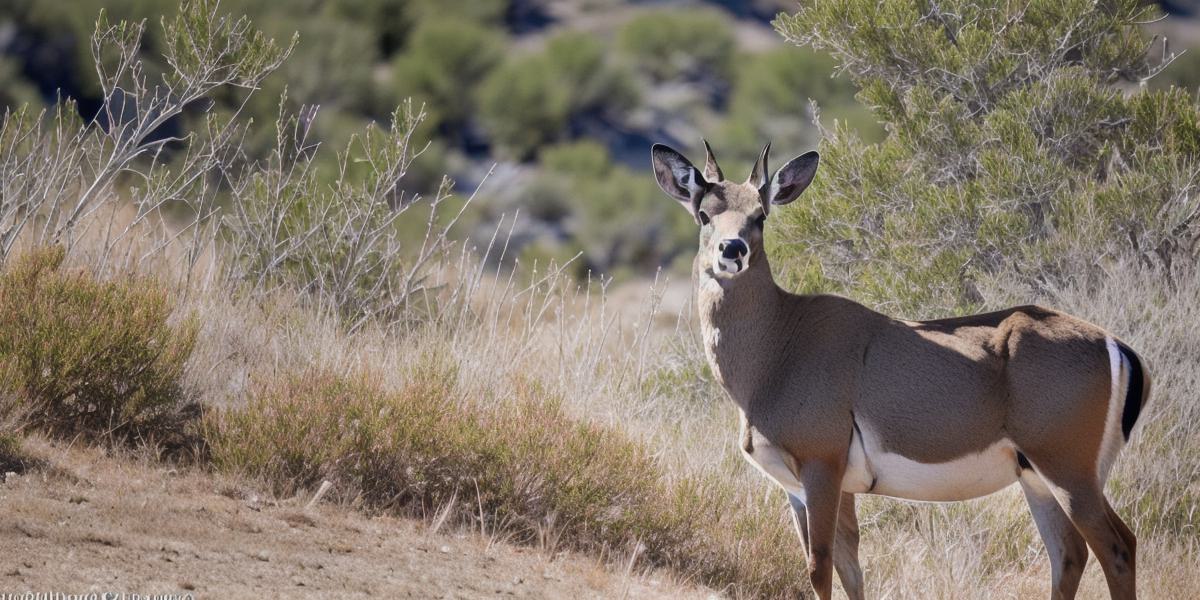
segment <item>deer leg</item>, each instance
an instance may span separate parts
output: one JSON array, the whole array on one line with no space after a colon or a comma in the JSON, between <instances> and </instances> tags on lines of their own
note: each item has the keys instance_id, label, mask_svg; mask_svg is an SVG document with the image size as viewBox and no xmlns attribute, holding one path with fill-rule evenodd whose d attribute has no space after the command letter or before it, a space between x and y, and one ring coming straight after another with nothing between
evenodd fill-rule
<instances>
[{"instance_id":1,"label":"deer leg","mask_svg":"<svg viewBox=\"0 0 1200 600\"><path fill-rule=\"evenodd\" d=\"M809 537L807 519L807 511L804 498L798 496L788 491L788 499L792 509L793 522L802 546L803 551L807 557L809 546Z\"/></svg>"},{"instance_id":2,"label":"deer leg","mask_svg":"<svg viewBox=\"0 0 1200 600\"><path fill-rule=\"evenodd\" d=\"M1119 516L1111 506L1106 497L1104 502L1109 519L1118 530L1125 542L1129 547L1131 551L1131 555L1135 555L1137 543L1135 534Z\"/></svg>"},{"instance_id":3,"label":"deer leg","mask_svg":"<svg viewBox=\"0 0 1200 600\"><path fill-rule=\"evenodd\" d=\"M1083 538L1055 499L1050 489L1038 474L1030 469L1024 469L1021 474L1020 483L1051 562L1052 579L1051 600L1070 600L1075 597L1088 556L1087 546Z\"/></svg>"},{"instance_id":4,"label":"deer leg","mask_svg":"<svg viewBox=\"0 0 1200 600\"><path fill-rule=\"evenodd\" d=\"M800 467L800 479L806 495L806 513L809 538L808 549L808 564L810 579L819 600L830 600L832 596L833 550L839 512L841 472L839 465L817 460L804 462Z\"/></svg>"},{"instance_id":5,"label":"deer leg","mask_svg":"<svg viewBox=\"0 0 1200 600\"><path fill-rule=\"evenodd\" d=\"M833 551L833 565L850 600L864 600L864 582L858 556L859 532L853 494L843 493L839 509L836 536ZM807 521L807 511L803 498L789 492L788 498L792 508L793 521L806 556L810 545Z\"/></svg>"},{"instance_id":6,"label":"deer leg","mask_svg":"<svg viewBox=\"0 0 1200 600\"><path fill-rule=\"evenodd\" d=\"M1136 539L1128 528L1110 507L1097 480L1093 477L1076 474L1056 477L1054 473L1042 469L1042 475L1061 506L1084 539L1104 571L1111 597L1115 600L1136 600L1135 567Z\"/></svg>"},{"instance_id":7,"label":"deer leg","mask_svg":"<svg viewBox=\"0 0 1200 600\"><path fill-rule=\"evenodd\" d=\"M858 557L859 541L859 533L854 494L842 492L839 509L836 539L834 546L834 565L849 600L864 600L864 581Z\"/></svg>"}]
</instances>

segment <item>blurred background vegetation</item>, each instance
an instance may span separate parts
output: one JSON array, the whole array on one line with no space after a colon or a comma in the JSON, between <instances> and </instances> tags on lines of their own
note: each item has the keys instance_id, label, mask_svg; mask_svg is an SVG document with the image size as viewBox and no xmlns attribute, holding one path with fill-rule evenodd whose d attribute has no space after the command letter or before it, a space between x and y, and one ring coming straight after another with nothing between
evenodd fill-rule
<instances>
[{"instance_id":1,"label":"blurred background vegetation","mask_svg":"<svg viewBox=\"0 0 1200 600\"><path fill-rule=\"evenodd\" d=\"M830 57L790 45L771 29L770 20L792 3L779 0L744 2L634 2L619 0L222 0L221 12L247 16L280 42L300 35L292 55L242 107L245 93L223 92L213 100L226 115L238 109L256 123L244 145L252 157L265 158L274 147L273 123L282 109L295 114L303 104L320 106L311 139L340 151L370 122L385 123L407 96L425 105L429 116L417 134L430 145L405 176L407 192L434 193L444 173L455 179L460 194L473 191L494 163L498 167L462 222L463 232L483 246L501 221L519 212L507 254L525 264L578 257L570 271L583 278L589 271L624 277L653 274L660 266L688 272L695 235L685 214L663 199L647 172L649 144L661 141L684 147L698 147L701 132L715 145L730 175L744 171L768 138L779 148L797 152L817 145L809 99L819 104L825 117L841 119L871 141L883 131L853 99L854 89L847 80L833 77L834 65ZM69 3L14 0L0 5L0 105L53 104L60 95L75 98L84 117L92 117L101 104L89 42L100 9L112 20L148 20L142 52L149 70L163 69L159 18L176 11L176 0L75 0ZM332 180L337 170L336 152L320 152L319 176ZM169 127L177 131L195 131L203 106Z\"/></svg>"},{"instance_id":2,"label":"blurred background vegetation","mask_svg":"<svg viewBox=\"0 0 1200 600\"><path fill-rule=\"evenodd\" d=\"M429 147L411 166L404 183L407 192L433 194L445 173L456 181L459 193L472 191L495 164L495 170L457 232L483 247L501 223L517 214L507 254L525 266L579 256L569 270L580 278L591 272L624 278L652 274L661 266L686 274L696 237L685 214L663 199L646 171L648 145L658 141L696 150L702 133L715 146L727 173L739 178L764 142L770 139L779 153L797 153L815 147L821 134L813 119L830 129L842 128L865 145L882 141L888 120L854 99L858 88L850 74L839 74L830 55L789 43L770 26L777 13L795 11L794 3L783 0L724 1L524 0L222 0L221 11L249 15L259 27L282 42L299 33L293 55L247 101L245 92L222 92L214 98L219 113L238 111L256 123L244 145L252 158L265 158L275 146L272 124L282 111L295 115L303 105L321 107L310 139L340 151L370 122L384 123L405 97L424 104L429 116L417 134ZM100 103L89 42L97 13L105 8L111 20L145 19L151 23L142 49L148 70L163 69L158 19L176 9L175 0L75 0L69 3L11 0L0 5L0 104L10 107L26 103L52 105L60 95L77 99L83 117L93 117ZM1200 88L1200 53L1188 53L1153 80L1152 86ZM318 154L318 178L333 180L337 174L337 151ZM197 107L166 128L176 131L194 131L205 107ZM793 281L830 286L828 279L810 271L794 274ZM1177 50L1197 37L1172 35ZM815 235L815 231L793 229L791 235Z\"/></svg>"}]
</instances>

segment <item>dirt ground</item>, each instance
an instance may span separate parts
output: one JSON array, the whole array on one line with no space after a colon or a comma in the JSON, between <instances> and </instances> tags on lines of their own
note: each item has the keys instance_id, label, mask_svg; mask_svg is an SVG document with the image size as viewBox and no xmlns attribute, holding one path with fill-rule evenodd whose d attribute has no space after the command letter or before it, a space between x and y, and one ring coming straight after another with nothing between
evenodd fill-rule
<instances>
[{"instance_id":1,"label":"dirt ground","mask_svg":"<svg viewBox=\"0 0 1200 600\"><path fill-rule=\"evenodd\" d=\"M242 485L188 469L178 471L142 461L110 458L95 450L70 449L35 440L26 444L46 465L20 475L10 475L0 486L0 594L33 592L134 594L190 594L195 598L255 597L520 598L714 598L713 592L672 581L668 573L624 574L587 557L508 545L475 533L435 532L421 522L385 517L368 517L340 507L319 505L306 511L303 500L265 502Z\"/></svg>"}]
</instances>

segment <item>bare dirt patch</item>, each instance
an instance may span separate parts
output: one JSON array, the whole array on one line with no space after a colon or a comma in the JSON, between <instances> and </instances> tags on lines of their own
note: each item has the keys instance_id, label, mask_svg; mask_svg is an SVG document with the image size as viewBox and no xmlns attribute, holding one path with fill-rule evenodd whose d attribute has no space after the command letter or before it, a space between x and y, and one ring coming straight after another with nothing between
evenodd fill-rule
<instances>
[{"instance_id":1,"label":"bare dirt patch","mask_svg":"<svg viewBox=\"0 0 1200 600\"><path fill-rule=\"evenodd\" d=\"M176 470L149 463L107 457L98 451L70 449L33 441L26 444L50 467L8 477L0 487L0 592L130 592L152 594L191 592L196 598L251 597L574 598L705 598L713 592L676 583L666 573L621 574L591 558L508 545L473 533L435 533L420 522L388 517L368 517L340 507L320 506L307 511L301 500L275 502L262 499L243 485L188 469Z\"/></svg>"}]
</instances>

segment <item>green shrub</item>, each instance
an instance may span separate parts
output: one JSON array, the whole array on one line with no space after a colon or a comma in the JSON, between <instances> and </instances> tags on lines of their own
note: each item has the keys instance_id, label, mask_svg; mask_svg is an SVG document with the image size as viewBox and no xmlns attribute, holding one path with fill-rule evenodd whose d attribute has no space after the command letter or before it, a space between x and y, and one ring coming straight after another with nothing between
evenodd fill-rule
<instances>
[{"instance_id":1,"label":"green shrub","mask_svg":"<svg viewBox=\"0 0 1200 600\"><path fill-rule=\"evenodd\" d=\"M661 471L648 449L613 428L578 421L567 415L560 400L532 381L520 379L505 382L508 395L481 403L465 397L456 385L457 369L445 362L426 359L392 392L370 375L346 377L316 370L254 385L244 406L207 415L204 431L216 469L259 478L284 497L314 487L326 478L335 483L333 498L360 503L367 509L427 516L450 504L461 519L485 518L484 528L530 544L550 527L566 547L611 556L641 544L643 559L654 565L670 566L707 583L758 596L796 595L807 584L798 550L780 504L777 510L744 510L744 500L726 478L672 479Z\"/></svg>"},{"instance_id":2,"label":"green shrub","mask_svg":"<svg viewBox=\"0 0 1200 600\"><path fill-rule=\"evenodd\" d=\"M848 293L870 304L914 317L977 310L984 299L980 291L1009 271L1018 283L1045 292L1106 264L1110 258L1128 257L1162 267L1168 278L1173 264L1195 260L1200 237L1200 199L1192 191L1200 182L1200 110L1193 98L1183 91L1142 89L1129 94L1112 85L1123 79L1136 81L1154 71L1139 24L1149 17L1143 3L1041 0L1020 5L892 3L880 11L873 1L805 5L796 16L779 18L777 28L789 39L831 52L859 89L858 97L887 126L888 138L869 144L844 126L830 131L821 146L822 167L799 209L781 211L773 250L790 286Z\"/></svg>"},{"instance_id":3,"label":"green shrub","mask_svg":"<svg viewBox=\"0 0 1200 600\"><path fill-rule=\"evenodd\" d=\"M459 22L468 23L477 23L489 25L502 25L513 0L404 0L404 10L412 20L417 22L436 19L452 19Z\"/></svg>"},{"instance_id":4,"label":"green shrub","mask_svg":"<svg viewBox=\"0 0 1200 600\"><path fill-rule=\"evenodd\" d=\"M518 56L507 61L493 72L478 91L482 122L495 142L508 154L519 159L529 158L541 146L564 136L570 109L570 92L560 82L550 67L550 62L544 54Z\"/></svg>"},{"instance_id":5,"label":"green shrub","mask_svg":"<svg viewBox=\"0 0 1200 600\"><path fill-rule=\"evenodd\" d=\"M626 167L614 164L606 149L596 142L581 141L548 147L539 156L541 175L523 191L521 208L550 221L561 221L570 238L583 251L583 259L576 273L584 276L588 268L611 275L622 269L635 269L642 273L651 273L660 266L672 264L675 258L692 250L695 244L694 226L686 213L660 200L661 192L650 178L639 176Z\"/></svg>"},{"instance_id":6,"label":"green shrub","mask_svg":"<svg viewBox=\"0 0 1200 600\"><path fill-rule=\"evenodd\" d=\"M18 64L10 58L0 56L0 114L6 108L16 108L27 104L37 106L40 102L40 98L35 88L21 75Z\"/></svg>"},{"instance_id":7,"label":"green shrub","mask_svg":"<svg viewBox=\"0 0 1200 600\"><path fill-rule=\"evenodd\" d=\"M783 48L747 56L740 61L742 67L737 70L726 123L721 136L713 140L721 153L722 163L731 166L731 172L747 173L767 140L776 148L801 149L814 146L821 134L812 123L810 102L816 102L824 117L848 121L849 125L869 140L879 139L881 133L880 128L868 111L854 102L855 86L845 77L834 77L835 63L828 55L796 48Z\"/></svg>"},{"instance_id":8,"label":"green shrub","mask_svg":"<svg viewBox=\"0 0 1200 600\"><path fill-rule=\"evenodd\" d=\"M551 38L541 52L514 57L491 74L480 89L480 109L483 123L501 149L518 159L531 158L542 145L579 136L590 122L606 123L620 120L625 112L637 103L637 91L629 73L618 65L606 59L603 44L586 34L569 32Z\"/></svg>"},{"instance_id":9,"label":"green shrub","mask_svg":"<svg viewBox=\"0 0 1200 600\"><path fill-rule=\"evenodd\" d=\"M588 117L619 119L624 112L634 107L638 101L638 90L629 71L621 64L606 58L606 46L593 34L571 31L556 35L548 40L544 52L549 62L550 68L568 93L568 109L570 118L575 121Z\"/></svg>"},{"instance_id":10,"label":"green shrub","mask_svg":"<svg viewBox=\"0 0 1200 600\"><path fill-rule=\"evenodd\" d=\"M425 21L412 33L408 48L393 61L394 97L409 97L419 103L424 103L429 116L427 125L451 136L461 136L472 115L476 112L475 91L503 55L504 39L502 34L478 24L443 18Z\"/></svg>"},{"instance_id":11,"label":"green shrub","mask_svg":"<svg viewBox=\"0 0 1200 600\"><path fill-rule=\"evenodd\" d=\"M618 47L632 59L639 70L656 82L687 81L707 84L719 91L726 89L732 77L736 43L728 15L715 10L689 9L685 10L663 10L650 12L631 19L618 33Z\"/></svg>"},{"instance_id":12,"label":"green shrub","mask_svg":"<svg viewBox=\"0 0 1200 600\"><path fill-rule=\"evenodd\" d=\"M133 439L175 434L158 429L169 425L186 403L180 379L196 339L197 323L189 319L175 326L169 323L172 305L166 292L152 280L130 277L101 282L82 272L61 269L64 251L55 247L32 252L15 260L0 277L0 413L0 417L16 414L32 427L65 436L81 435L91 438Z\"/></svg>"}]
</instances>

